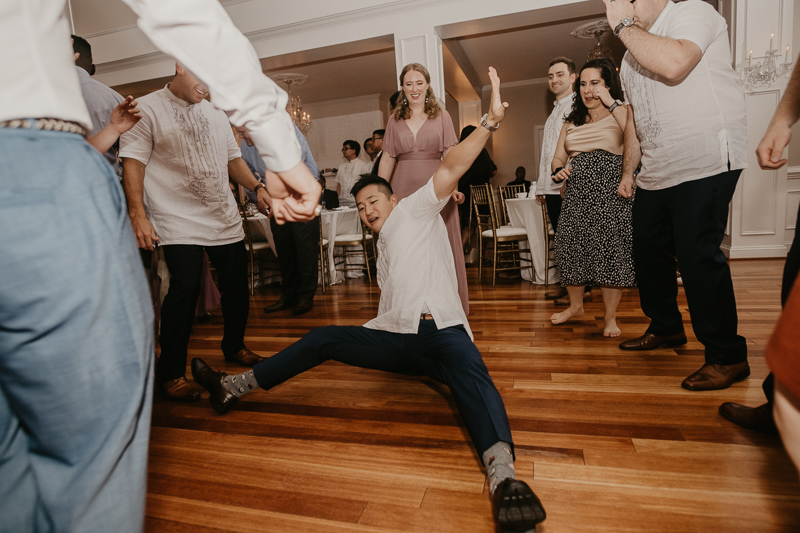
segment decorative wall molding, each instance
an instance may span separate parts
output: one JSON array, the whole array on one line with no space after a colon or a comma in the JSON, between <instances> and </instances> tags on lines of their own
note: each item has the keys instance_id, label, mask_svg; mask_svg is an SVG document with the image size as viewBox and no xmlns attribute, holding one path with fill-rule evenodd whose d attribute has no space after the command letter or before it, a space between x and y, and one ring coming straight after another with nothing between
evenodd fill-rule
<instances>
[{"instance_id":1,"label":"decorative wall molding","mask_svg":"<svg viewBox=\"0 0 800 533\"><path fill-rule=\"evenodd\" d=\"M549 80L545 77L541 77L543 78L539 78L503 83L505 82L501 82L500 88L510 88L530 85L547 84ZM485 85L480 89L483 91L491 91L491 85Z\"/></svg>"},{"instance_id":2,"label":"decorative wall molding","mask_svg":"<svg viewBox=\"0 0 800 533\"><path fill-rule=\"evenodd\" d=\"M788 249L784 243L779 245L757 246L721 246L722 249L726 256L732 259L772 258L786 257Z\"/></svg>"},{"instance_id":3,"label":"decorative wall molding","mask_svg":"<svg viewBox=\"0 0 800 533\"><path fill-rule=\"evenodd\" d=\"M800 166L795 166L791 167L788 167L788 170L787 179L791 180L794 179L800 179Z\"/></svg>"}]
</instances>

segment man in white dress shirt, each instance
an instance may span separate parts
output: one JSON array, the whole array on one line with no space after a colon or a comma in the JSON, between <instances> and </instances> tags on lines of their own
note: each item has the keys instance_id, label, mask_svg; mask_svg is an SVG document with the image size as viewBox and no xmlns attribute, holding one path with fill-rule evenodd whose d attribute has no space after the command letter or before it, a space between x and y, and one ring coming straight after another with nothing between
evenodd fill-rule
<instances>
[{"instance_id":1,"label":"man in white dress shirt","mask_svg":"<svg viewBox=\"0 0 800 533\"><path fill-rule=\"evenodd\" d=\"M511 531L527 531L546 518L543 507L526 483L515 479L513 445L508 419L503 402L472 339L472 334L458 294L458 286L446 228L439 214L456 188L460 177L466 172L504 116L505 104L500 100L498 76L491 67L492 95L490 110L483 118L483 125L450 151L433 177L413 195L399 202L385 179L372 175L363 177L353 188L362 222L379 235L377 269L381 295L377 317L362 326L331 326L314 329L292 346L257 364L251 371L235 376L213 371L199 357L192 360L192 372L197 382L210 391L212 407L224 414L246 393L258 388L269 389L328 360L334 360L355 366L417 376L427 376L448 386L477 451L486 466L497 521Z\"/></svg>"},{"instance_id":2,"label":"man in white dress shirt","mask_svg":"<svg viewBox=\"0 0 800 533\"><path fill-rule=\"evenodd\" d=\"M356 207L355 199L351 193L352 186L357 182L362 174L370 173L372 164L359 158L361 148L358 142L353 140L347 140L343 143L342 154L346 162L339 166L336 177L337 181L337 193L339 197L340 205L344 207Z\"/></svg>"},{"instance_id":3,"label":"man in white dress shirt","mask_svg":"<svg viewBox=\"0 0 800 533\"><path fill-rule=\"evenodd\" d=\"M729 206L742 170L747 166L747 129L744 91L733 68L726 21L710 4L697 0L676 3L670 0L605 1L608 23L627 48L619 74L630 104L625 135L624 159L619 194L630 199L634 185L638 188L632 214L634 259L642 309L651 322L643 336L620 343L621 350L647 350L665 346L679 346L688 342L677 302L676 255L682 278L694 332L704 346L705 364L681 383L684 388L695 391L724 389L750 375L745 338L737 333L738 319L732 280L727 260L720 247L727 224Z\"/></svg>"}]
</instances>

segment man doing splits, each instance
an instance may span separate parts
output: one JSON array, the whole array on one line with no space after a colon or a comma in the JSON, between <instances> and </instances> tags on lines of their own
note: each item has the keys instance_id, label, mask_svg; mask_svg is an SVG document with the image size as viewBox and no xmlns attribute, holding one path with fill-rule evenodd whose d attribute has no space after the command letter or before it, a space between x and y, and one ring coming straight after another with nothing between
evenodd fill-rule
<instances>
[{"instance_id":1,"label":"man doing splits","mask_svg":"<svg viewBox=\"0 0 800 533\"><path fill-rule=\"evenodd\" d=\"M504 527L513 531L527 531L545 518L544 508L527 484L515 479L513 446L508 419L503 402L472 339L471 331L459 297L454 265L445 226L439 214L456 188L459 179L481 152L489 136L503 118L506 105L500 101L499 78L491 67L492 95L490 110L484 117L483 125L450 151L433 177L413 195L399 202L386 181L374 175L364 175L352 188L362 222L379 234L378 278L382 293L377 317L363 326L331 326L314 329L292 346L257 364L251 371L235 376L213 371L199 358L192 359L192 372L195 380L211 393L211 403L218 412L225 413L244 394L259 387L269 389L330 359L356 366L410 375L424 375L449 386L473 442L486 467L497 520Z\"/></svg>"}]
</instances>

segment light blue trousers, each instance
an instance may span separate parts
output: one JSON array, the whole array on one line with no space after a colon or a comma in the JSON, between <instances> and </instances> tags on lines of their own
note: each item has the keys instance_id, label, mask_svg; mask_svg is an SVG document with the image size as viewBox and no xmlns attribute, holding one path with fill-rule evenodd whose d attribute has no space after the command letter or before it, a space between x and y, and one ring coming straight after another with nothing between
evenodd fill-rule
<instances>
[{"instance_id":1,"label":"light blue trousers","mask_svg":"<svg viewBox=\"0 0 800 533\"><path fill-rule=\"evenodd\" d=\"M139 532L143 530L147 467L147 455L152 396L153 318L142 264L134 240L121 188L108 162L78 135L44 131L0 129L0 532Z\"/></svg>"}]
</instances>

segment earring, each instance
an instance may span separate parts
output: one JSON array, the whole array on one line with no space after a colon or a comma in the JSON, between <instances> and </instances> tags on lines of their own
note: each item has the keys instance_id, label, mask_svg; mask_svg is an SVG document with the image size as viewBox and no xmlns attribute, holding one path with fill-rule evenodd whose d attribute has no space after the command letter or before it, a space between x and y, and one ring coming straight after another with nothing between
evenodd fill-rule
<instances>
[{"instance_id":1,"label":"earring","mask_svg":"<svg viewBox=\"0 0 800 533\"><path fill-rule=\"evenodd\" d=\"M403 104L406 105L409 103L407 102L405 94L403 96Z\"/></svg>"},{"instance_id":2,"label":"earring","mask_svg":"<svg viewBox=\"0 0 800 533\"><path fill-rule=\"evenodd\" d=\"M425 103L427 106L429 99L429 98L427 94L426 93L426 98Z\"/></svg>"}]
</instances>

